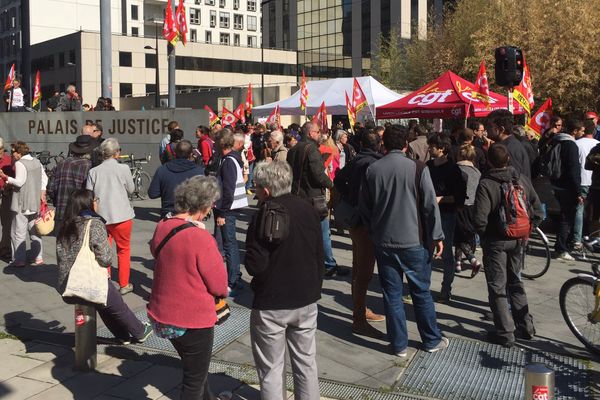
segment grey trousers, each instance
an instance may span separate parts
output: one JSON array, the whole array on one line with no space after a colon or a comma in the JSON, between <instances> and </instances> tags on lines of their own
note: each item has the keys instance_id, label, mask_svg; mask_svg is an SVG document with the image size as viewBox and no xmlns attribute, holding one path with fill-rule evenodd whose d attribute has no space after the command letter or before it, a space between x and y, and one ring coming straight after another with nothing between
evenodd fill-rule
<instances>
[{"instance_id":1,"label":"grey trousers","mask_svg":"<svg viewBox=\"0 0 600 400\"><path fill-rule=\"evenodd\" d=\"M36 260L42 258L43 251L42 244L42 239L38 234L34 224L37 214L25 215L21 213L13 212L13 216L11 228L11 241L13 262L22 263L27 262L26 257L26 242L27 234L29 233L31 244L32 259Z\"/></svg>"},{"instance_id":2,"label":"grey trousers","mask_svg":"<svg viewBox=\"0 0 600 400\"><path fill-rule=\"evenodd\" d=\"M318 304L314 303L301 308L288 310L251 310L251 333L252 349L259 379L262 400L283 400L283 382L282 377L285 360L285 347L287 343L290 358L293 372L295 400L320 400L316 359L316 341L315 336L317 325Z\"/></svg>"}]
</instances>

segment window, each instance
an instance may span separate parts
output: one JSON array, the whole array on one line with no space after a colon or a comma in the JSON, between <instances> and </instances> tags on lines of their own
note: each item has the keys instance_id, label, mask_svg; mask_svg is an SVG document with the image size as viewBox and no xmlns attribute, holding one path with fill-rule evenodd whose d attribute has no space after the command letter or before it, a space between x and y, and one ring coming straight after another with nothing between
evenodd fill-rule
<instances>
[{"instance_id":1,"label":"window","mask_svg":"<svg viewBox=\"0 0 600 400\"><path fill-rule=\"evenodd\" d=\"M156 90L156 85L154 84L146 84L145 86L145 90L146 94L154 94Z\"/></svg>"},{"instance_id":2,"label":"window","mask_svg":"<svg viewBox=\"0 0 600 400\"><path fill-rule=\"evenodd\" d=\"M69 62L75 64L76 62L76 54L74 49L69 51Z\"/></svg>"},{"instance_id":3,"label":"window","mask_svg":"<svg viewBox=\"0 0 600 400\"><path fill-rule=\"evenodd\" d=\"M247 16L247 29L250 31L256 31L257 29L257 17L255 16Z\"/></svg>"},{"instance_id":4,"label":"window","mask_svg":"<svg viewBox=\"0 0 600 400\"><path fill-rule=\"evenodd\" d=\"M139 28L136 27L132 27L131 30L131 35L133 36L137 36L135 37L139 36Z\"/></svg>"},{"instance_id":5,"label":"window","mask_svg":"<svg viewBox=\"0 0 600 400\"><path fill-rule=\"evenodd\" d=\"M223 45L229 45L230 43L230 34L228 33L220 33L220 44Z\"/></svg>"},{"instance_id":6,"label":"window","mask_svg":"<svg viewBox=\"0 0 600 400\"><path fill-rule=\"evenodd\" d=\"M256 11L256 0L248 0L247 3L247 10L250 11Z\"/></svg>"},{"instance_id":7,"label":"window","mask_svg":"<svg viewBox=\"0 0 600 400\"><path fill-rule=\"evenodd\" d=\"M146 53L145 56L145 68L156 68L156 57L155 53Z\"/></svg>"},{"instance_id":8,"label":"window","mask_svg":"<svg viewBox=\"0 0 600 400\"><path fill-rule=\"evenodd\" d=\"M120 97L132 96L132 84L130 83L120 83L119 86Z\"/></svg>"},{"instance_id":9,"label":"window","mask_svg":"<svg viewBox=\"0 0 600 400\"><path fill-rule=\"evenodd\" d=\"M226 12L220 12L219 14L220 28L229 28L230 26L230 13Z\"/></svg>"},{"instance_id":10,"label":"window","mask_svg":"<svg viewBox=\"0 0 600 400\"><path fill-rule=\"evenodd\" d=\"M132 65L132 53L130 52L124 52L120 51L119 54L119 66L124 67L131 67Z\"/></svg>"},{"instance_id":11,"label":"window","mask_svg":"<svg viewBox=\"0 0 600 400\"><path fill-rule=\"evenodd\" d=\"M200 23L201 18L200 9L198 9L190 8L190 24L194 24L199 25Z\"/></svg>"},{"instance_id":12,"label":"window","mask_svg":"<svg viewBox=\"0 0 600 400\"><path fill-rule=\"evenodd\" d=\"M65 54L64 52L60 52L58 55L59 64L59 68L64 68L65 66Z\"/></svg>"},{"instance_id":13,"label":"window","mask_svg":"<svg viewBox=\"0 0 600 400\"><path fill-rule=\"evenodd\" d=\"M248 36L247 39L247 46L250 47L256 48L257 46L257 40L256 36Z\"/></svg>"},{"instance_id":14,"label":"window","mask_svg":"<svg viewBox=\"0 0 600 400\"><path fill-rule=\"evenodd\" d=\"M233 44L234 46L238 46L239 48L240 44L240 35L238 34L234 34L233 37Z\"/></svg>"},{"instance_id":15,"label":"window","mask_svg":"<svg viewBox=\"0 0 600 400\"><path fill-rule=\"evenodd\" d=\"M212 42L212 32L210 31L206 31L205 34L205 42L209 44L213 43Z\"/></svg>"},{"instance_id":16,"label":"window","mask_svg":"<svg viewBox=\"0 0 600 400\"><path fill-rule=\"evenodd\" d=\"M212 10L210 12L210 27L216 27L216 22L217 16L216 11Z\"/></svg>"},{"instance_id":17,"label":"window","mask_svg":"<svg viewBox=\"0 0 600 400\"><path fill-rule=\"evenodd\" d=\"M201 5L201 0L195 0L195 3L193 4L197 5Z\"/></svg>"},{"instance_id":18,"label":"window","mask_svg":"<svg viewBox=\"0 0 600 400\"><path fill-rule=\"evenodd\" d=\"M243 29L243 15L238 14L234 14L234 29Z\"/></svg>"},{"instance_id":19,"label":"window","mask_svg":"<svg viewBox=\"0 0 600 400\"><path fill-rule=\"evenodd\" d=\"M190 32L190 41L193 42L197 42L197 31L195 29L191 29Z\"/></svg>"},{"instance_id":20,"label":"window","mask_svg":"<svg viewBox=\"0 0 600 400\"><path fill-rule=\"evenodd\" d=\"M240 0L233 0L233 6L234 10L238 10L240 5Z\"/></svg>"},{"instance_id":21,"label":"window","mask_svg":"<svg viewBox=\"0 0 600 400\"><path fill-rule=\"evenodd\" d=\"M205 0L205 4L208 5L214 6L215 4L215 0Z\"/></svg>"},{"instance_id":22,"label":"window","mask_svg":"<svg viewBox=\"0 0 600 400\"><path fill-rule=\"evenodd\" d=\"M138 20L138 5L131 5L131 19L134 20Z\"/></svg>"},{"instance_id":23,"label":"window","mask_svg":"<svg viewBox=\"0 0 600 400\"><path fill-rule=\"evenodd\" d=\"M221 8L225 8L226 6L226 0L219 0L219 7Z\"/></svg>"}]
</instances>

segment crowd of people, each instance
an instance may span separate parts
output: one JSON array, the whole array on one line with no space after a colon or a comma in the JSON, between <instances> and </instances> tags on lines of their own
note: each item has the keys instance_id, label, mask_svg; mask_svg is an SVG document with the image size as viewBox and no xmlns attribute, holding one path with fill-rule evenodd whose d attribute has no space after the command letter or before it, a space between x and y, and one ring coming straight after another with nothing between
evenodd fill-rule
<instances>
[{"instance_id":1,"label":"crowd of people","mask_svg":"<svg viewBox=\"0 0 600 400\"><path fill-rule=\"evenodd\" d=\"M107 327L121 343L144 342L152 333L170 340L183 361L183 399L210 398L207 376L217 315L215 299L234 298L246 288L239 265L244 264L254 293L250 326L253 354L264 399L280 398L283 386L284 350L288 346L297 396L313 399L319 398L316 359L317 306L323 279L351 273L352 332L380 339L386 335L369 323L385 320L392 354L407 357L408 337L404 302L412 303L423 349L429 353L444 350L451 344L438 327L431 287L432 264L438 259L444 275L435 301L452 305L454 275L470 269L471 278L484 270L494 326L488 334L489 341L511 348L517 340L532 340L536 331L520 274L528 233L544 219L544 207L531 182L541 176L549 179L560 208L555 258L570 261L580 248L583 234L593 230L600 213L600 147L597 115L589 112L584 120L553 118L550 127L539 139L514 122L514 115L499 109L485 119L445 132L433 132L429 126L411 120L408 126L357 124L350 133L340 125L326 131L313 122L287 127L255 125L196 127L194 144L174 120L159 147L160 166L155 173L147 194L161 200L160 220L149 245L156 264L148 307L149 324L143 324L121 298L135 289L129 280L134 211L128 198L134 189L130 168L118 162L121 150L116 138L103 139L100 125L87 125L69 148L69 157L57 166L49 180L38 160L31 156L27 143L17 142L0 159L2 238L0 252L10 257L13 268L42 263L42 242L33 223L48 195L55 207L59 274L57 289L61 294L83 243L88 243L101 267L106 267L109 286L106 304L94 304ZM331 228L348 231L352 242L352 269L339 265L332 251ZM258 199L258 211L253 216L246 235L245 260L241 259L235 225L252 198ZM385 314L378 314L366 307L366 293L377 263ZM111 283L112 241L117 247L118 288ZM32 260L25 259L26 234L30 234ZM210 234L202 221L214 217L214 231ZM478 245L484 254L481 260L477 256Z\"/></svg>"}]
</instances>

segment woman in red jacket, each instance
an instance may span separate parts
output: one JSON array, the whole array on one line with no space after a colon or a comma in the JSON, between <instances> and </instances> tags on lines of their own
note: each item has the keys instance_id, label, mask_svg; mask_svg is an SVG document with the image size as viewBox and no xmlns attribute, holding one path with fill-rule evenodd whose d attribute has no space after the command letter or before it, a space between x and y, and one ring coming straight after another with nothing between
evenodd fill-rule
<instances>
[{"instance_id":1,"label":"woman in red jacket","mask_svg":"<svg viewBox=\"0 0 600 400\"><path fill-rule=\"evenodd\" d=\"M153 285L147 311L156 335L170 340L180 356L183 364L183 380L182 399L202 399L209 400L211 397L207 379L214 334L214 326L217 320L215 308L215 297L222 298L227 297L227 272L214 239L201 222L219 196L219 187L216 178L196 176L185 181L175 189L175 215L159 222L149 247L155 260Z\"/></svg>"}]
</instances>

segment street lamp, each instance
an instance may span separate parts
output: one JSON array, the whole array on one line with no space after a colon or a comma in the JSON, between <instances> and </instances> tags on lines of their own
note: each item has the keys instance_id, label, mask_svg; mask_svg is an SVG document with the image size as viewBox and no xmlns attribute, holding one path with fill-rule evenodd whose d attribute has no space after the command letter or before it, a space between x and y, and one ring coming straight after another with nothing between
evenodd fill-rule
<instances>
[{"instance_id":1,"label":"street lamp","mask_svg":"<svg viewBox=\"0 0 600 400\"><path fill-rule=\"evenodd\" d=\"M262 0L260 4L261 17L261 98L262 104L265 104L264 89L264 16L263 7L275 0Z\"/></svg>"},{"instance_id":2,"label":"street lamp","mask_svg":"<svg viewBox=\"0 0 600 400\"><path fill-rule=\"evenodd\" d=\"M160 82L159 63L158 30L158 26L164 22L156 18L152 18L147 21L149 21L155 24L155 47L150 46L148 45L144 46L144 49L151 50L155 50L155 87L156 85L155 92L155 108L160 108Z\"/></svg>"}]
</instances>

